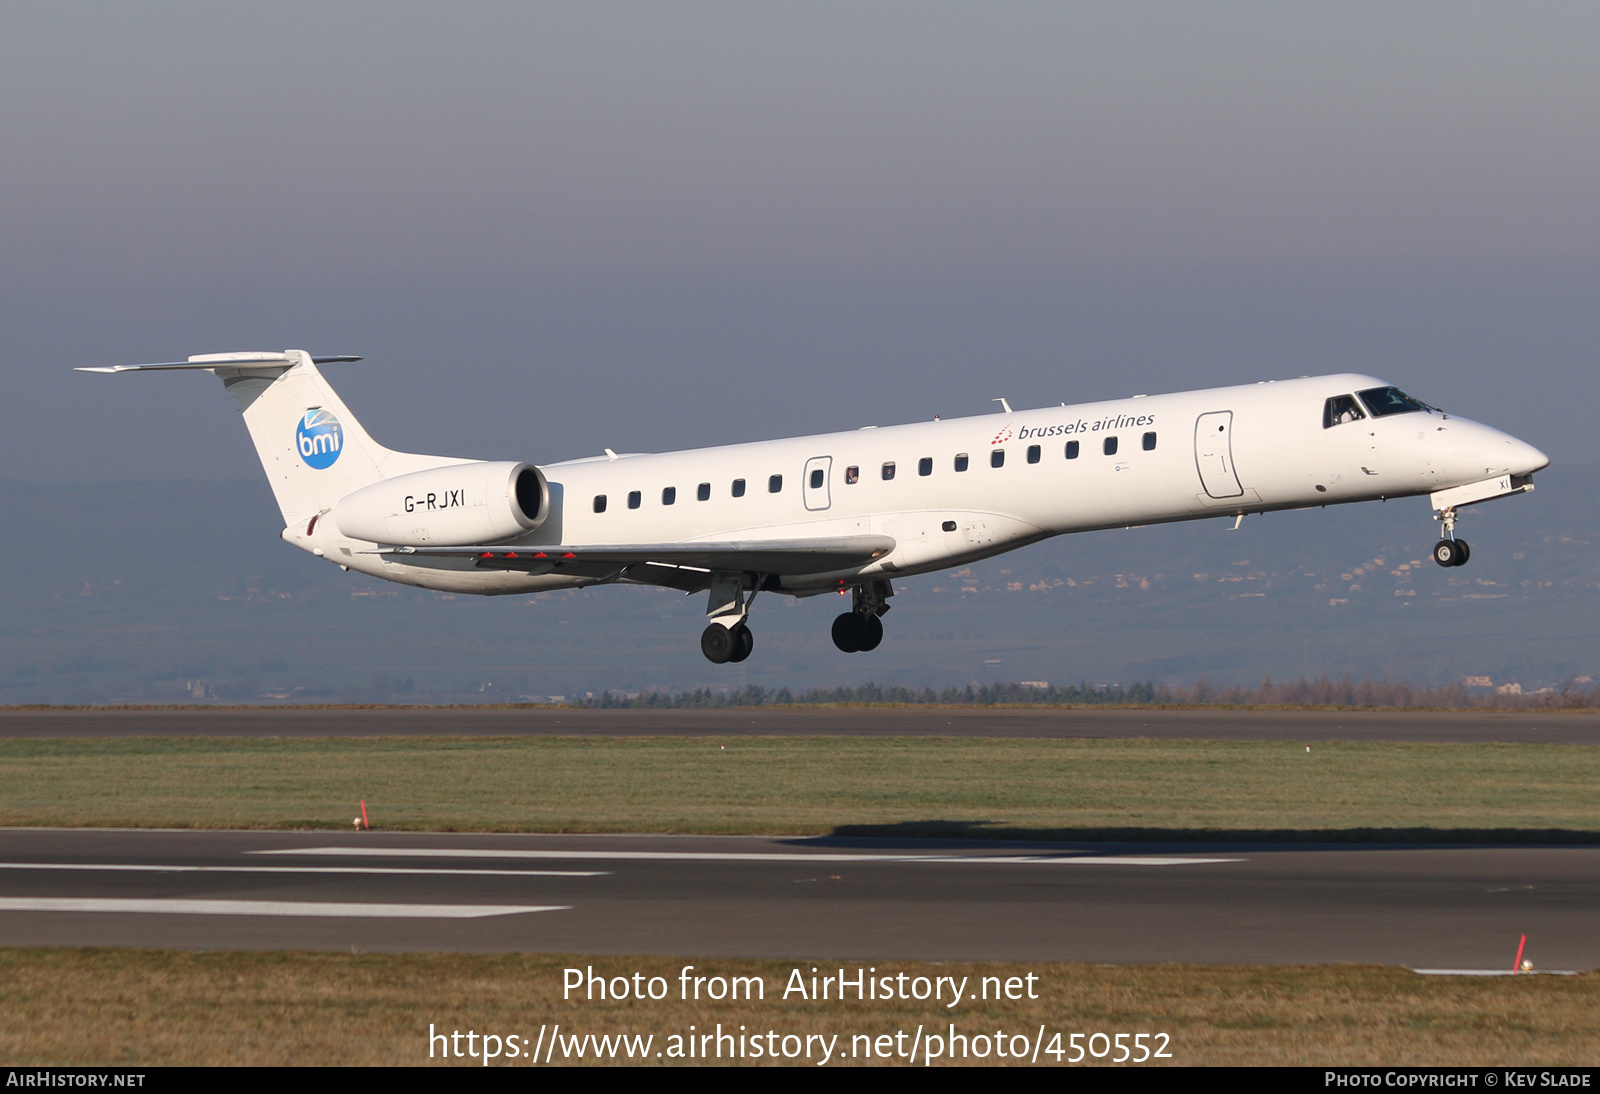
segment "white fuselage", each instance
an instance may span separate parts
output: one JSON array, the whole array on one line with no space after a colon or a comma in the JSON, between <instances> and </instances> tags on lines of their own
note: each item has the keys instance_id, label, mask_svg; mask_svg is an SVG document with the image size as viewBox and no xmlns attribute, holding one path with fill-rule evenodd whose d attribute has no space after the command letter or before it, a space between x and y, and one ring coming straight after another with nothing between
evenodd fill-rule
<instances>
[{"instance_id":1,"label":"white fuselage","mask_svg":"<svg viewBox=\"0 0 1600 1094\"><path fill-rule=\"evenodd\" d=\"M1078 531L1427 494L1501 475L1528 475L1549 462L1536 448L1487 426L1428 409L1324 426L1327 399L1388 385L1375 377L1346 374L979 416L660 454L609 456L539 466L550 484L550 517L537 531L507 544L572 545L778 540L874 534L895 540L892 552L843 572L776 575L775 587L804 596L867 579L920 573L969 562L1055 535ZM289 528L284 537L352 568L391 580L456 592L509 593L592 584L594 577L481 570L469 559L416 559L362 552L375 545L345 538L331 522L311 536Z\"/></svg>"}]
</instances>

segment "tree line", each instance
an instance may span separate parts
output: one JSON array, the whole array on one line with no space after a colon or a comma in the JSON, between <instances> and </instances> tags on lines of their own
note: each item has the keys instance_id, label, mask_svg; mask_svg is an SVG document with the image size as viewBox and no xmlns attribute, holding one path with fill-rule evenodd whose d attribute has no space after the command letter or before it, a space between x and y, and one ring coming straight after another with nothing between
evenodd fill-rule
<instances>
[{"instance_id":1,"label":"tree line","mask_svg":"<svg viewBox=\"0 0 1600 1094\"><path fill-rule=\"evenodd\" d=\"M1040 686L1014 682L917 689L876 683L794 691L787 687L769 689L753 684L740 689L718 690L704 688L674 693L607 691L574 704L592 708L706 708L809 705L1050 706L1116 706L1135 705L1336 707L1348 708L1491 708L1524 709L1592 708L1600 705L1600 688L1571 684L1526 694L1504 694L1459 683L1437 686L1421 686L1403 682L1321 676L1283 684L1265 678L1259 685L1215 685L1203 678L1188 687L1139 683L1108 685L1077 684Z\"/></svg>"}]
</instances>

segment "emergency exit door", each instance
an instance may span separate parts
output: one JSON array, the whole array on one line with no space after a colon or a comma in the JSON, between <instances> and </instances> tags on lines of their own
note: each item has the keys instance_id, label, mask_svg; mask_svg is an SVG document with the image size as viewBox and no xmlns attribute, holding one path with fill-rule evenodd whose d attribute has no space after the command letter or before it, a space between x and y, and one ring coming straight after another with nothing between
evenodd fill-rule
<instances>
[{"instance_id":1,"label":"emergency exit door","mask_svg":"<svg viewBox=\"0 0 1600 1094\"><path fill-rule=\"evenodd\" d=\"M809 459L805 466L803 481L803 496L805 508L812 511L827 510L831 503L830 492L831 456L820 456Z\"/></svg>"}]
</instances>

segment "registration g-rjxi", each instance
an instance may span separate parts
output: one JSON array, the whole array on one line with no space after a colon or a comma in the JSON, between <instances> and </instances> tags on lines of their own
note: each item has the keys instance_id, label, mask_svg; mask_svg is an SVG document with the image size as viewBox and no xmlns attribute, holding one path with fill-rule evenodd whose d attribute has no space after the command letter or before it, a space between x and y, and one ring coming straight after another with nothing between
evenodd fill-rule
<instances>
[{"instance_id":1,"label":"registration g-rjxi","mask_svg":"<svg viewBox=\"0 0 1600 1094\"><path fill-rule=\"evenodd\" d=\"M1535 447L1488 426L1445 413L1370 375L1342 374L1021 411L944 420L658 454L614 453L559 462L481 461L392 451L373 440L325 380L318 365L358 359L288 352L205 354L179 362L84 369L93 372L205 370L220 378L241 411L286 523L281 538L346 570L440 591L494 595L622 583L654 585L709 595L701 649L715 663L744 661L753 651L750 611L760 592L851 595L850 608L832 621L832 640L842 652L870 651L881 643L894 579L969 563L1061 534L1119 527L1426 495L1443 532L1432 553L1440 566L1462 566L1471 552L1457 533L1461 507L1528 491L1548 458Z\"/></svg>"}]
</instances>

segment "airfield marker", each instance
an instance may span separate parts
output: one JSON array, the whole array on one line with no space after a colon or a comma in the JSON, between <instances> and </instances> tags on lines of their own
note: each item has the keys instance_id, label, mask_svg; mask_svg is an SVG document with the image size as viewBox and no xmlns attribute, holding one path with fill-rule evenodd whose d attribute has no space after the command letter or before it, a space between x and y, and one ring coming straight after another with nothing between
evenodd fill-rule
<instances>
[{"instance_id":1,"label":"airfield marker","mask_svg":"<svg viewBox=\"0 0 1600 1094\"><path fill-rule=\"evenodd\" d=\"M1523 959L1523 954L1527 936L1523 934L1520 939L1516 957L1513 964L1512 973L1515 975L1522 971Z\"/></svg>"},{"instance_id":2,"label":"airfield marker","mask_svg":"<svg viewBox=\"0 0 1600 1094\"><path fill-rule=\"evenodd\" d=\"M360 802L362 826L366 830L370 830L370 823L368 819L364 798Z\"/></svg>"}]
</instances>

